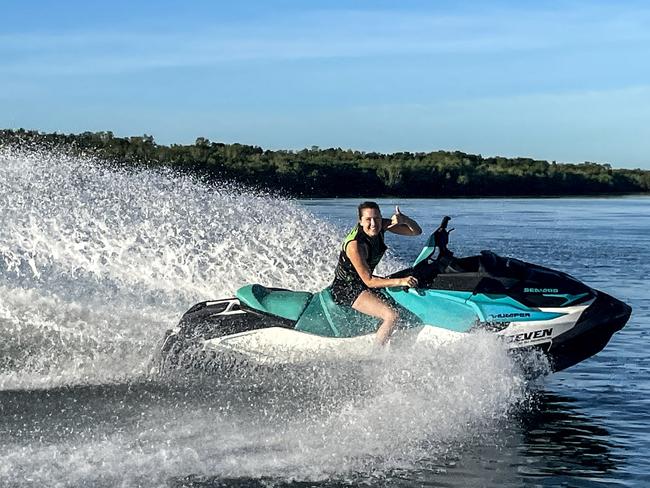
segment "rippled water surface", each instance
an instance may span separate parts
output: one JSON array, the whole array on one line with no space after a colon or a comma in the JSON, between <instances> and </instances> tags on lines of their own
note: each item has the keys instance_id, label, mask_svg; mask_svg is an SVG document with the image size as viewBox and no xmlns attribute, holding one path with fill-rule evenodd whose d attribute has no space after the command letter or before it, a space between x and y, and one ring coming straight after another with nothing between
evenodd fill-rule
<instances>
[{"instance_id":1,"label":"rippled water surface","mask_svg":"<svg viewBox=\"0 0 650 488\"><path fill-rule=\"evenodd\" d=\"M650 362L648 355L649 300L650 197L572 199L380 200L385 215L397 204L430 232L445 214L453 216L452 248L461 256L486 249L566 271L592 286L628 302L634 309L629 323L597 357L531 385L494 338L484 334L437 350L390 353L370 363L313 364L305 368L276 371L241 370L229 375L208 378L195 375L162 379L149 374L150 359L164 332L195 301L229 296L248 282L314 291L330 282L339 241L353 222L358 200L288 201L228 185L209 186L167 173L110 171L89 160L0 147L0 447L0 486L307 486L648 486L650 482ZM416 256L426 237L409 238L391 237L384 271L402 267Z\"/></svg>"}]
</instances>

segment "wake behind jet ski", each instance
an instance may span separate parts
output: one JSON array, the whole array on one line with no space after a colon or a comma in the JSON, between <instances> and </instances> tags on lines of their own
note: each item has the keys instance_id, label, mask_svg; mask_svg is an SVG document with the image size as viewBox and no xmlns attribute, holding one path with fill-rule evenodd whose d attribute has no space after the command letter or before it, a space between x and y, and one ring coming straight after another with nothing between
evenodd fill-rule
<instances>
[{"instance_id":1,"label":"wake behind jet ski","mask_svg":"<svg viewBox=\"0 0 650 488\"><path fill-rule=\"evenodd\" d=\"M593 289L565 273L486 251L474 256L455 258L434 232L412 266L389 276L393 279L411 275L419 281L417 288L386 288L381 291L402 308L402 324L390 340L406 343L438 345L447 341L461 339L474 330L487 330L502 338L513 351L536 349L547 355L552 371L560 371L587 359L603 349L613 334L625 325L631 314L631 307L606 293ZM305 363L314 359L365 358L375 354L374 339L379 320L334 302L330 287L316 293L264 287L258 283L239 288L235 297L197 303L185 313L176 327L168 331L158 353L157 370L198 367L207 369L233 359L256 365L268 366Z\"/></svg>"}]
</instances>

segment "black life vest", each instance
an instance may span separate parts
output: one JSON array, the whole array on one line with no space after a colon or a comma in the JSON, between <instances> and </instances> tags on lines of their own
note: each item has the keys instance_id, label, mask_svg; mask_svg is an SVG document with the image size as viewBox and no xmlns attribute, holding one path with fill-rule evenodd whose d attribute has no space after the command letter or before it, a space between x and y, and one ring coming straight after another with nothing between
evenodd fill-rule
<instances>
[{"instance_id":1,"label":"black life vest","mask_svg":"<svg viewBox=\"0 0 650 488\"><path fill-rule=\"evenodd\" d=\"M382 229L377 237L369 237L363 230L358 223L347 235L342 244L338 262L335 272L335 280L346 282L362 281L360 277L346 253L346 249L349 243L355 240L360 244L366 247L367 254L366 261L372 275L375 268L383 256L387 248L384 242L384 235L385 231Z\"/></svg>"}]
</instances>

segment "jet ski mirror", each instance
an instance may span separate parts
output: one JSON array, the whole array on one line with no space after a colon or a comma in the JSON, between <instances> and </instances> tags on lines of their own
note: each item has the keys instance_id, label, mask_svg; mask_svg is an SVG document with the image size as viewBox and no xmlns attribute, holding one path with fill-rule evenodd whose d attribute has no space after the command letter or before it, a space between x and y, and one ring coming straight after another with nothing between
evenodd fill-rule
<instances>
[{"instance_id":1,"label":"jet ski mirror","mask_svg":"<svg viewBox=\"0 0 650 488\"><path fill-rule=\"evenodd\" d=\"M447 225L452 218L448 216L444 216L442 220L440 225L433 234L434 242L435 246L439 248L439 256L452 257L453 253L448 249L449 235L455 228L447 229Z\"/></svg>"},{"instance_id":2,"label":"jet ski mirror","mask_svg":"<svg viewBox=\"0 0 650 488\"><path fill-rule=\"evenodd\" d=\"M452 217L444 216L442 220L440 225L429 237L425 246L414 262L413 266L414 266L423 261L432 257L437 247L439 251L438 258L443 257L453 258L454 253L448 249L449 235L455 228L447 229L447 226Z\"/></svg>"}]
</instances>

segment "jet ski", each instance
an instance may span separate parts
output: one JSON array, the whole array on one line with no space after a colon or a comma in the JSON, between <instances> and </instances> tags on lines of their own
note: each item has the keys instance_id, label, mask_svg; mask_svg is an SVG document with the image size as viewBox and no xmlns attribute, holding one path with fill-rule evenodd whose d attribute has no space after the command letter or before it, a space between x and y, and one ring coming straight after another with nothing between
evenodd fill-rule
<instances>
[{"instance_id":1,"label":"jet ski","mask_svg":"<svg viewBox=\"0 0 650 488\"><path fill-rule=\"evenodd\" d=\"M568 274L489 251L481 251L479 255L457 258L447 248L448 232L445 223L434 232L412 266L389 276L395 278L412 275L418 279L418 288L387 288L380 291L400 309L400 323L388 345L438 345L461 339L474 331L483 330L495 334L514 352L539 351L547 357L552 371L561 371L594 355L604 348L614 333L624 327L631 314L631 307L606 293L591 288ZM262 366L295 365L315 360L367 359L378 353L374 338L380 320L335 303L328 288L316 293L267 287L260 284L252 284L240 288L234 297L197 303L183 315L178 325L167 332L158 350L154 368L160 373L180 369L198 368L206 371L240 363Z\"/></svg>"}]
</instances>

